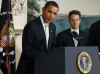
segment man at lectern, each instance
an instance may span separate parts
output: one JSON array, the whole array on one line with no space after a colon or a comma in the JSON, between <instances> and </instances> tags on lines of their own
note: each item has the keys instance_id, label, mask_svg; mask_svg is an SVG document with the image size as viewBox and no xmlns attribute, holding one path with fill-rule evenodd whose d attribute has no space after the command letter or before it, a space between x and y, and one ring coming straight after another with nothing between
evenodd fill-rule
<instances>
[{"instance_id":1,"label":"man at lectern","mask_svg":"<svg viewBox=\"0 0 100 74\"><path fill-rule=\"evenodd\" d=\"M38 56L40 56L46 54L54 48L56 39L56 35L55 31L56 33L56 28L54 24L50 22L54 21L52 20L55 19L57 14L59 10L59 8L58 4L54 1L48 1L45 5L42 10L42 15L34 20L28 23L24 29L22 40L22 53L20 61L17 69L16 74L36 74L34 73L38 74L35 72L40 72L35 68L38 68L38 65L35 65L38 63L37 58L38 60Z\"/></svg>"}]
</instances>

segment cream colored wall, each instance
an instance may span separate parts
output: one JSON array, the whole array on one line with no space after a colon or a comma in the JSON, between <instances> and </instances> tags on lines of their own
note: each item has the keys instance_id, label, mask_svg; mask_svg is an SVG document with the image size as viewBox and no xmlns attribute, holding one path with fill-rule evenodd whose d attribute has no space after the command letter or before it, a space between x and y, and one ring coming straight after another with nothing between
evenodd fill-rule
<instances>
[{"instance_id":1,"label":"cream colored wall","mask_svg":"<svg viewBox=\"0 0 100 74\"><path fill-rule=\"evenodd\" d=\"M1 6L2 0L0 0L0 13L1 11Z\"/></svg>"},{"instance_id":2,"label":"cream colored wall","mask_svg":"<svg viewBox=\"0 0 100 74\"><path fill-rule=\"evenodd\" d=\"M16 0L16 2L13 8L12 7L13 17L14 23L13 21L14 25L14 28L17 29L22 29L22 31L24 27L27 22L27 0ZM22 2L22 7L21 5Z\"/></svg>"},{"instance_id":3,"label":"cream colored wall","mask_svg":"<svg viewBox=\"0 0 100 74\"><path fill-rule=\"evenodd\" d=\"M17 69L20 58L22 51L22 35L18 35L20 36L16 36L15 41L15 47L16 45L15 49L16 57L15 55L16 63L16 69Z\"/></svg>"},{"instance_id":4,"label":"cream colored wall","mask_svg":"<svg viewBox=\"0 0 100 74\"><path fill-rule=\"evenodd\" d=\"M52 0L53 1L57 1L60 7L60 12L58 13L68 14L70 10L75 9L76 9L80 10L83 15L100 15L100 7L99 3L100 5L100 0ZM47 0L49 1L51 0L49 0Z\"/></svg>"}]
</instances>

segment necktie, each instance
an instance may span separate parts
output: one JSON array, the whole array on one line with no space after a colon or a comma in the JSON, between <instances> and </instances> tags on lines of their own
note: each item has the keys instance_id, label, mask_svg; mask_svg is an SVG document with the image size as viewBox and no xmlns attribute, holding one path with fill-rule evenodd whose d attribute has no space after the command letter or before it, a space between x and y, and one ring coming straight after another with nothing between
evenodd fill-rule
<instances>
[{"instance_id":1,"label":"necktie","mask_svg":"<svg viewBox=\"0 0 100 74\"><path fill-rule=\"evenodd\" d=\"M77 41L79 39L79 35L74 31L73 30L72 35Z\"/></svg>"},{"instance_id":2,"label":"necktie","mask_svg":"<svg viewBox=\"0 0 100 74\"><path fill-rule=\"evenodd\" d=\"M76 48L77 46L79 42L78 43L79 39L79 35L74 31L73 30L72 34L75 46Z\"/></svg>"}]
</instances>

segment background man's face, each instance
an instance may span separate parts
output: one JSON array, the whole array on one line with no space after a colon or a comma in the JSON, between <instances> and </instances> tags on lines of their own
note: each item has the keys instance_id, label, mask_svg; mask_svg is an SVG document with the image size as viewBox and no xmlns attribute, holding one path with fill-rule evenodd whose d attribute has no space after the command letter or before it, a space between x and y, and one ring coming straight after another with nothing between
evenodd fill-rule
<instances>
[{"instance_id":1,"label":"background man's face","mask_svg":"<svg viewBox=\"0 0 100 74\"><path fill-rule=\"evenodd\" d=\"M42 13L43 11L43 17L45 22L48 23L52 22L56 16L59 10L58 8L52 5L47 8L43 8Z\"/></svg>"},{"instance_id":2,"label":"background man's face","mask_svg":"<svg viewBox=\"0 0 100 74\"><path fill-rule=\"evenodd\" d=\"M74 29L78 29L80 25L80 20L81 22L80 17L80 16L76 14L72 14L69 20L69 22L72 28Z\"/></svg>"}]
</instances>

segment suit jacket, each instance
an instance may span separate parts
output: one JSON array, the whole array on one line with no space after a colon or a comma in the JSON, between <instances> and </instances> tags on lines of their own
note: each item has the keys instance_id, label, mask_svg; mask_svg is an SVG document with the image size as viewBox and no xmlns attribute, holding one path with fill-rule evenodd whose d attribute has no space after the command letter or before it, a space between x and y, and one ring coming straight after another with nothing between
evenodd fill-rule
<instances>
[{"instance_id":1,"label":"suit jacket","mask_svg":"<svg viewBox=\"0 0 100 74\"><path fill-rule=\"evenodd\" d=\"M98 46L99 48L99 52L100 50L100 20L92 24L89 30L88 45L93 46Z\"/></svg>"},{"instance_id":2,"label":"suit jacket","mask_svg":"<svg viewBox=\"0 0 100 74\"><path fill-rule=\"evenodd\" d=\"M21 57L18 68L17 69L16 74L34 74L34 72L39 72L37 71L36 70L37 65L36 67L35 64L35 63L39 61L36 61L36 60L38 57L39 56L44 53L46 54L47 53L51 50L51 48L53 49L55 45L55 38L56 40L55 35L56 35L55 33L56 29L54 24L52 23L49 24L49 35L48 48L46 45L46 39L45 34L42 23L41 22L40 18L36 18L33 22L32 20L29 24L28 23L24 29L22 40L22 50L23 48Z\"/></svg>"},{"instance_id":3,"label":"suit jacket","mask_svg":"<svg viewBox=\"0 0 100 74\"><path fill-rule=\"evenodd\" d=\"M56 38L56 46L59 47L73 46L75 46L73 39L73 37L70 29L68 29L58 34ZM79 31L79 39L78 46L85 46L87 42L86 43L87 39L86 41L87 38L85 37L87 37L85 32L84 32L80 30Z\"/></svg>"}]
</instances>

